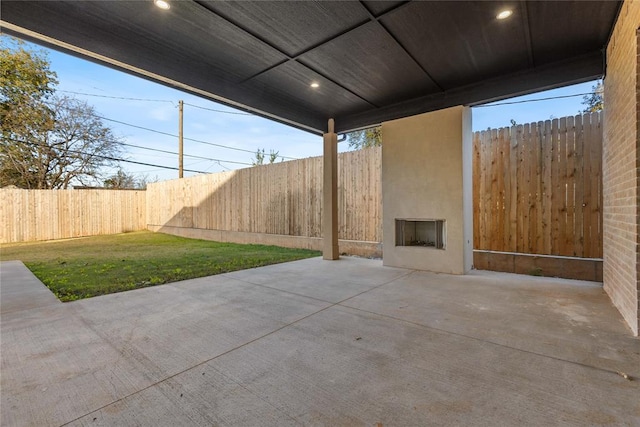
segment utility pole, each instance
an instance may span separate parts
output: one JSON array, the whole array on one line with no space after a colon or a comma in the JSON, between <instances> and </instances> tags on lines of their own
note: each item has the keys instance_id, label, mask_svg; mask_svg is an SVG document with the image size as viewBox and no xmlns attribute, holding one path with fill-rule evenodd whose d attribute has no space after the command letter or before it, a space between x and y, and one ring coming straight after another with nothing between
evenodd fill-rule
<instances>
[{"instance_id":1,"label":"utility pole","mask_svg":"<svg viewBox=\"0 0 640 427\"><path fill-rule=\"evenodd\" d=\"M178 157L179 155L178 164L179 174L179 178L183 178L183 107L184 103L182 99L179 102L179 132L178 134L179 142Z\"/></svg>"}]
</instances>

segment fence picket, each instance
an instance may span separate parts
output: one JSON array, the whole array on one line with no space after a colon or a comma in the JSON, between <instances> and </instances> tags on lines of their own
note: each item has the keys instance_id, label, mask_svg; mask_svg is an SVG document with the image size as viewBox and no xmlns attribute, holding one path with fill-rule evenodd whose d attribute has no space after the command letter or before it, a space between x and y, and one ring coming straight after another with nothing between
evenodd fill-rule
<instances>
[{"instance_id":1,"label":"fence picket","mask_svg":"<svg viewBox=\"0 0 640 427\"><path fill-rule=\"evenodd\" d=\"M552 184L552 168L554 151L551 124L551 120L544 121L544 136L541 140L543 155L542 189L543 193L542 204L542 220L540 221L542 225L543 244L542 253L546 254L550 254L552 249L552 244L551 240L552 232L551 226L552 218L552 193L553 189Z\"/></svg>"},{"instance_id":2,"label":"fence picket","mask_svg":"<svg viewBox=\"0 0 640 427\"><path fill-rule=\"evenodd\" d=\"M593 257L601 258L603 249L602 243L603 239L603 232L602 223L603 219L602 204L603 199L602 190L602 129L602 114L592 115L591 130L591 140L589 147L591 154L590 172L592 175L590 182L593 204L594 208L591 211L591 223L594 230L592 234L592 242L600 242L593 251Z\"/></svg>"},{"instance_id":3,"label":"fence picket","mask_svg":"<svg viewBox=\"0 0 640 427\"><path fill-rule=\"evenodd\" d=\"M307 237L321 237L322 195L322 157L301 160L150 184L147 191L83 190L0 190L0 243L55 239L144 229L148 226L196 227L215 230L283 234ZM474 249L485 250L602 258L602 121L600 112L479 132L473 134L473 169ZM339 154L339 235L340 239L382 242L382 214L381 147Z\"/></svg>"},{"instance_id":4,"label":"fence picket","mask_svg":"<svg viewBox=\"0 0 640 427\"><path fill-rule=\"evenodd\" d=\"M602 258L602 206L601 181L602 145L601 112L576 116L498 129L498 134L511 139L506 152L496 151L484 143L492 133L488 131L474 133L474 160L483 166L474 165L474 249L554 255ZM502 183L490 188L486 188L487 176L497 177L496 172L490 168L497 168L504 176ZM504 216L492 208L504 203Z\"/></svg>"},{"instance_id":5,"label":"fence picket","mask_svg":"<svg viewBox=\"0 0 640 427\"><path fill-rule=\"evenodd\" d=\"M574 254L584 253L584 232L583 228L584 208L584 187L583 183L584 161L583 155L584 147L584 136L583 131L582 114L575 116L574 147L574 182L573 186L574 190L574 235L571 243L574 247Z\"/></svg>"},{"instance_id":6,"label":"fence picket","mask_svg":"<svg viewBox=\"0 0 640 427\"><path fill-rule=\"evenodd\" d=\"M83 189L79 190L46 190L0 189L0 243L61 239L66 238L115 233L146 229L146 198L145 191Z\"/></svg>"}]
</instances>

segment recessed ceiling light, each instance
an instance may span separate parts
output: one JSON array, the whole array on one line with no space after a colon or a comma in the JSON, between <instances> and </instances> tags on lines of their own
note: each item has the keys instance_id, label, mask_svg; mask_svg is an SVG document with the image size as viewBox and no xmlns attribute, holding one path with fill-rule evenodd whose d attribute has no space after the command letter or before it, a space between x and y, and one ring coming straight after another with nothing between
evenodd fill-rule
<instances>
[{"instance_id":1,"label":"recessed ceiling light","mask_svg":"<svg viewBox=\"0 0 640 427\"><path fill-rule=\"evenodd\" d=\"M310 85L311 88L318 88L320 86L319 83L315 82L312 82Z\"/></svg>"},{"instance_id":2,"label":"recessed ceiling light","mask_svg":"<svg viewBox=\"0 0 640 427\"><path fill-rule=\"evenodd\" d=\"M506 9L508 10L504 10L498 13L496 16L497 19L501 20L505 19L509 17L514 13L512 12L514 11Z\"/></svg>"},{"instance_id":3,"label":"recessed ceiling light","mask_svg":"<svg viewBox=\"0 0 640 427\"><path fill-rule=\"evenodd\" d=\"M164 10L168 10L170 7L170 5L168 1L164 0L154 0L154 4L158 7Z\"/></svg>"}]
</instances>

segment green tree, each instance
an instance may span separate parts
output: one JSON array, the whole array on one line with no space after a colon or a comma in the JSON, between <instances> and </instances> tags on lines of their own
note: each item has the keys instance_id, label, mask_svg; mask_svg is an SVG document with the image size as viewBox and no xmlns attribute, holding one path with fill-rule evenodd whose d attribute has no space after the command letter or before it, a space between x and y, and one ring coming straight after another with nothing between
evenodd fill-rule
<instances>
[{"instance_id":1,"label":"green tree","mask_svg":"<svg viewBox=\"0 0 640 427\"><path fill-rule=\"evenodd\" d=\"M111 189L135 189L142 190L146 189L148 183L151 182L146 175L139 176L139 177L134 174L129 173L120 168L119 168L116 173L104 180L104 187ZM155 180L157 182L157 176Z\"/></svg>"},{"instance_id":2,"label":"green tree","mask_svg":"<svg viewBox=\"0 0 640 427\"><path fill-rule=\"evenodd\" d=\"M28 139L32 135L44 133L53 128L53 110L46 105L47 100L54 92L54 85L57 84L56 74L49 69L49 61L42 52L33 52L25 49L24 43L19 40L0 35L0 131L2 137L0 155L0 186L13 185L20 187L28 187L29 177L24 173L33 174L31 170L22 171L10 166L9 151L15 160L23 163L30 157L26 150L12 150L13 143L12 139L21 136Z\"/></svg>"},{"instance_id":3,"label":"green tree","mask_svg":"<svg viewBox=\"0 0 640 427\"><path fill-rule=\"evenodd\" d=\"M598 81L596 85L592 86L592 92L589 94L584 96L583 99L582 104L587 107L581 112L586 113L601 111L604 109L604 87L602 81Z\"/></svg>"},{"instance_id":4,"label":"green tree","mask_svg":"<svg viewBox=\"0 0 640 427\"><path fill-rule=\"evenodd\" d=\"M43 51L33 51L25 49L24 42L5 36L0 36L0 112L3 122L13 119L18 109L26 104L30 106L38 105L42 108L46 108L43 101L54 93L54 86L58 83L56 73L49 69L50 63Z\"/></svg>"},{"instance_id":5,"label":"green tree","mask_svg":"<svg viewBox=\"0 0 640 427\"><path fill-rule=\"evenodd\" d=\"M255 154L255 158L251 161L253 166L265 164L266 155L265 153L265 149L258 149ZM277 159L279 155L279 151L270 150L267 161L270 164L274 163Z\"/></svg>"},{"instance_id":6,"label":"green tree","mask_svg":"<svg viewBox=\"0 0 640 427\"><path fill-rule=\"evenodd\" d=\"M382 137L381 128L379 125L378 127L370 128L351 132L346 135L349 147L350 148L355 150L365 148L382 145Z\"/></svg>"},{"instance_id":7,"label":"green tree","mask_svg":"<svg viewBox=\"0 0 640 427\"><path fill-rule=\"evenodd\" d=\"M116 189L135 189L137 184L135 176L126 172L120 168L115 174L104 180L104 184L105 188Z\"/></svg>"},{"instance_id":8,"label":"green tree","mask_svg":"<svg viewBox=\"0 0 640 427\"><path fill-rule=\"evenodd\" d=\"M121 143L96 115L93 107L82 101L73 98L55 96L56 75L50 68L50 64L44 52L27 49L23 42L3 36L0 40L0 186L14 185L23 188L42 189L67 188L73 183L86 184L101 177L101 167L115 163L115 159L121 152Z\"/></svg>"}]
</instances>

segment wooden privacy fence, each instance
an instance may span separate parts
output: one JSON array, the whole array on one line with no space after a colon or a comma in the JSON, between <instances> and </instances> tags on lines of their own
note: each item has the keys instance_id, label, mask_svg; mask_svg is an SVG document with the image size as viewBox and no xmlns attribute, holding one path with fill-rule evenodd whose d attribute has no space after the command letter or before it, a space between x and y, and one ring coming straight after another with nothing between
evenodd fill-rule
<instances>
[{"instance_id":1,"label":"wooden privacy fence","mask_svg":"<svg viewBox=\"0 0 640 427\"><path fill-rule=\"evenodd\" d=\"M595 258L602 258L602 113L593 113L474 133L474 163L473 168L474 190L474 249L483 250Z\"/></svg>"},{"instance_id":2,"label":"wooden privacy fence","mask_svg":"<svg viewBox=\"0 0 640 427\"><path fill-rule=\"evenodd\" d=\"M243 241L320 248L322 210L322 157L316 157L233 171L149 184L147 191L86 190L0 190L1 242L56 239L145 229L160 230L176 234L189 229L187 236L218 239L222 235L200 232L213 230L235 233L229 240L239 238ZM602 142L601 113L595 113L474 133L473 193L474 201L474 250L591 258L602 258L602 191L601 178ZM338 171L339 237L340 241L382 242L381 147L367 149L339 154ZM274 235L301 238L283 242L263 237Z\"/></svg>"},{"instance_id":3,"label":"wooden privacy fence","mask_svg":"<svg viewBox=\"0 0 640 427\"><path fill-rule=\"evenodd\" d=\"M317 238L321 237L322 197L322 157L314 157L300 160L278 163L233 171L149 184L147 191L147 222L151 229L186 228L237 232L271 234ZM382 242L381 147L367 149L339 154L338 171L339 238L345 240Z\"/></svg>"},{"instance_id":4,"label":"wooden privacy fence","mask_svg":"<svg viewBox=\"0 0 640 427\"><path fill-rule=\"evenodd\" d=\"M146 202L145 191L113 190L45 190L0 189L0 243L58 239L105 234L112 234L146 229Z\"/></svg>"}]
</instances>

